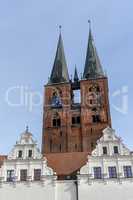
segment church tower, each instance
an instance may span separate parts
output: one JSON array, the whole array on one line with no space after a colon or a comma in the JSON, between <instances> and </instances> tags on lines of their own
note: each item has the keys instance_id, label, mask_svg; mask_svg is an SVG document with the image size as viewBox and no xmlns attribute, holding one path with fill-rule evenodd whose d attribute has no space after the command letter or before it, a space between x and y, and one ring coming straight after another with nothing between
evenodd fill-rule
<instances>
[{"instance_id":1,"label":"church tower","mask_svg":"<svg viewBox=\"0 0 133 200\"><path fill-rule=\"evenodd\" d=\"M45 86L44 103L43 128L42 143L42 151L46 156L51 163L58 164L56 160L58 156L65 162L65 158L70 156L74 159L76 154L77 160L83 158L79 165L77 168L73 167L73 164L67 162L65 168L68 164L71 169L71 173L79 169L81 164L86 161L86 155L94 149L96 144L97 139L101 137L102 133L102 130L108 126L111 126L111 121L109 104L108 93L108 80L106 76L103 71L94 43L94 42L90 27L86 58L83 76L80 80L78 74L76 67L75 68L74 77L71 81L68 74L67 62L66 61L61 32L60 34L57 49L53 67L50 78L48 82Z\"/></svg>"}]
</instances>

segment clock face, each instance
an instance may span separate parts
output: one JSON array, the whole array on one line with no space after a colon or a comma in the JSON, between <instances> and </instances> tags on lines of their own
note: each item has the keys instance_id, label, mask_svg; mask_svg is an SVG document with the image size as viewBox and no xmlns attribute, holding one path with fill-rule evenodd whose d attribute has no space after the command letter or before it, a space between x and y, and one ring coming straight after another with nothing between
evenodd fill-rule
<instances>
[{"instance_id":1,"label":"clock face","mask_svg":"<svg viewBox=\"0 0 133 200\"><path fill-rule=\"evenodd\" d=\"M54 91L53 93L51 105L53 105L51 106L57 108L62 107L61 97L60 96L58 92L59 91Z\"/></svg>"}]
</instances>

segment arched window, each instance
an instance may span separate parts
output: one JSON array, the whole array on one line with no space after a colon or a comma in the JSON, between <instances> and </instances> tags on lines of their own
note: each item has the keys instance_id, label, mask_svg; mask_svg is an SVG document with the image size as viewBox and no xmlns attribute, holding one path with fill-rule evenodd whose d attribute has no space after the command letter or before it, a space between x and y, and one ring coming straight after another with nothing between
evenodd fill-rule
<instances>
[{"instance_id":1,"label":"arched window","mask_svg":"<svg viewBox=\"0 0 133 200\"><path fill-rule=\"evenodd\" d=\"M92 121L93 123L97 123L101 122L100 115L98 114L94 115L92 115Z\"/></svg>"},{"instance_id":2,"label":"arched window","mask_svg":"<svg viewBox=\"0 0 133 200\"><path fill-rule=\"evenodd\" d=\"M18 153L18 158L22 158L23 154L22 150L19 150Z\"/></svg>"},{"instance_id":3,"label":"arched window","mask_svg":"<svg viewBox=\"0 0 133 200\"><path fill-rule=\"evenodd\" d=\"M28 153L28 157L31 158L32 156L32 150L29 150Z\"/></svg>"},{"instance_id":4,"label":"arched window","mask_svg":"<svg viewBox=\"0 0 133 200\"><path fill-rule=\"evenodd\" d=\"M61 121L60 117L58 113L55 113L53 117L53 122L52 123L53 127L60 127L61 125Z\"/></svg>"},{"instance_id":5,"label":"arched window","mask_svg":"<svg viewBox=\"0 0 133 200\"><path fill-rule=\"evenodd\" d=\"M59 108L62 107L61 99L59 93L56 91L54 91L52 97L52 107L54 108L55 107Z\"/></svg>"}]
</instances>

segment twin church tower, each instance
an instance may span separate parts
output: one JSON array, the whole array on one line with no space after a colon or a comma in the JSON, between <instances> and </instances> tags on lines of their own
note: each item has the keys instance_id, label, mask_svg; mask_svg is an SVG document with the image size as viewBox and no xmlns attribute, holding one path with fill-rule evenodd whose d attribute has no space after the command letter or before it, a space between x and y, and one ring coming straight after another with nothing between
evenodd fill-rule
<instances>
[{"instance_id":1,"label":"twin church tower","mask_svg":"<svg viewBox=\"0 0 133 200\"><path fill-rule=\"evenodd\" d=\"M103 129L111 125L111 120L109 103L108 90L108 80L102 68L93 39L92 33L90 28L89 32L89 36L85 63L83 75L80 79L75 67L74 79L70 79L69 77L66 59L64 50L62 36L60 32L57 48L56 54L52 71L48 82L45 86L44 103L43 127L42 144L42 150L43 154L47 157L49 163L55 170L59 175L70 175L76 173L81 166L86 163L86 156L95 148L96 142L102 135Z\"/></svg>"}]
</instances>

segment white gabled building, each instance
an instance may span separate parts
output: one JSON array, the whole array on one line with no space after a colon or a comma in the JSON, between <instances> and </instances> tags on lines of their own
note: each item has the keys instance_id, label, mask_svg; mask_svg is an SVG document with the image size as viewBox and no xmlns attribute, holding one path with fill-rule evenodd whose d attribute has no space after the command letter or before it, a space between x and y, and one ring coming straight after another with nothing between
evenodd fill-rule
<instances>
[{"instance_id":1,"label":"white gabled building","mask_svg":"<svg viewBox=\"0 0 133 200\"><path fill-rule=\"evenodd\" d=\"M90 199L97 200L97 199L108 200L116 199L119 200L132 200L133 198L133 154L123 143L121 139L122 138L117 137L114 130L108 127L103 131L103 135L97 142L96 148L94 150L91 156L88 156L88 161L86 165L82 167L78 176L79 188L79 199L82 199L87 200L90 196Z\"/></svg>"},{"instance_id":2,"label":"white gabled building","mask_svg":"<svg viewBox=\"0 0 133 200\"><path fill-rule=\"evenodd\" d=\"M103 135L97 142L96 148L93 150L92 155L88 155L88 160L85 166L81 168L76 180L58 180L55 174L52 169L48 167L46 158L43 157L38 148L36 142L33 138L32 134L27 129L21 136L19 141L15 145L10 153L3 163L0 169L0 200L24 200L22 199L29 200L42 200L46 198L48 200L89 200L87 199L96 200L110 200L114 199L121 200L133 200L133 153L127 148L125 146L120 138L116 136L115 131L108 127L103 131Z\"/></svg>"},{"instance_id":3,"label":"white gabled building","mask_svg":"<svg viewBox=\"0 0 133 200\"><path fill-rule=\"evenodd\" d=\"M0 175L1 179L5 182L25 181L29 180L34 181L41 180L42 177L50 176L54 175L54 173L52 169L47 166L47 162L46 158L43 158L42 153L41 155L39 148L37 147L37 143L38 142L34 141L32 134L28 131L28 127L24 133L22 133L20 140L16 142L16 143L12 150L9 154L7 158L4 162L2 166L0 171Z\"/></svg>"},{"instance_id":4,"label":"white gabled building","mask_svg":"<svg viewBox=\"0 0 133 200\"><path fill-rule=\"evenodd\" d=\"M12 150L4 161L3 164L0 169L0 199L3 200L14 199L19 199L19 200L23 199L27 200L32 199L32 200L36 199L41 200L46 196L48 200L56 199L55 198L55 193L54 184L56 179L56 175L55 174L51 168L47 166L47 162L46 158L44 158L40 152L39 148L37 147L37 143L33 138L32 134L28 131L28 127L25 132L21 134L20 140L16 142L16 143Z\"/></svg>"}]
</instances>

